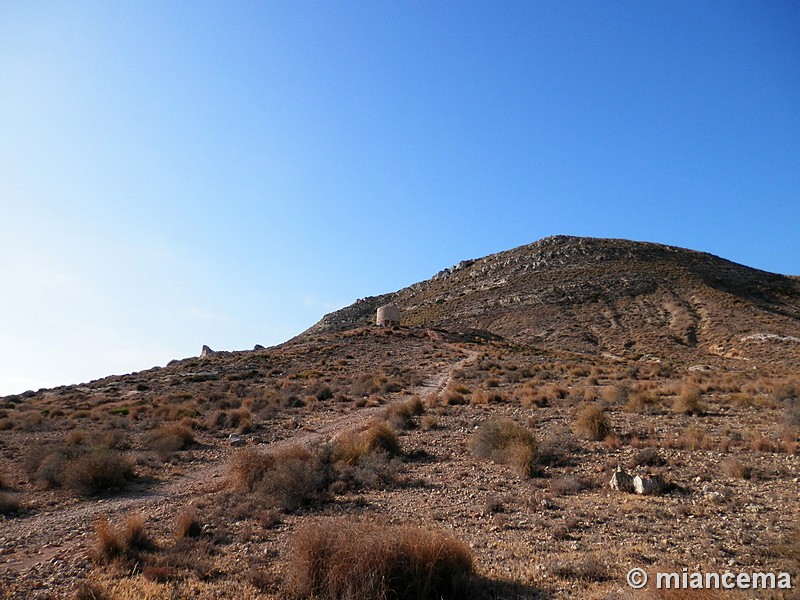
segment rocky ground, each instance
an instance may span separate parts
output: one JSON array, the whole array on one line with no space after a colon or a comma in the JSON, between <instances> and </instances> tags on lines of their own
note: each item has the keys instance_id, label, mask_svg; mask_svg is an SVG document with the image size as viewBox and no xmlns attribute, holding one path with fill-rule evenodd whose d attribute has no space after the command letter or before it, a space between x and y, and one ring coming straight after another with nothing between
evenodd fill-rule
<instances>
[{"instance_id":1,"label":"rocky ground","mask_svg":"<svg viewBox=\"0 0 800 600\"><path fill-rule=\"evenodd\" d=\"M425 329L384 330L367 327L274 348L181 361L163 369L15 398L0 403L0 494L7 509L0 518L0 598L282 598L294 539L302 525L332 520L411 525L446 531L469 545L485 598L632 598L624 576L634 566L654 571L787 571L800 586L798 566L800 382L786 373L721 361L713 365L692 365L553 351L495 341L467 341ZM390 423L402 450L396 458L376 457L360 465L359 485L332 484L324 497L292 509L272 505L236 486L233 466L247 450L275 453L299 445L313 448L363 430L377 420ZM44 477L43 465L30 458L35 449L56 447L68 440L71 448L106 448L132 460L134 474L122 490L93 494L58 476ZM533 433L537 454L527 470L510 460L480 458L475 439L487 421L513 423ZM134 562L105 557L98 549L102 536L99 518L120 528L138 514L151 545ZM656 495L644 496L610 489L609 480L619 467L633 475L660 476L667 486ZM153 435L166 423L188 427L193 440L178 448ZM417 398L425 409L404 419L389 409ZM193 537L176 534L179 520L190 513L200 529ZM598 435L584 413L589 406L598 409L604 424ZM742 597L798 597L796 589L773 594L751 593ZM659 597L647 589L632 597Z\"/></svg>"}]
</instances>

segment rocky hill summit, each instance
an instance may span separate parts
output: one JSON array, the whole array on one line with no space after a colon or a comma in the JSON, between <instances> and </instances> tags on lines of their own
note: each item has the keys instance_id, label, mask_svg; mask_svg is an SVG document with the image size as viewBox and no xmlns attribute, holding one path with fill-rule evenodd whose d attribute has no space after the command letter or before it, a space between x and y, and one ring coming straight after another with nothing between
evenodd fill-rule
<instances>
[{"instance_id":1,"label":"rocky hill summit","mask_svg":"<svg viewBox=\"0 0 800 600\"><path fill-rule=\"evenodd\" d=\"M694 361L718 358L740 360L764 358L795 364L800 356L800 282L797 278L756 270L706 253L652 243L623 240L556 236L475 260L465 260L424 281L392 293L361 299L352 305L329 314L300 337L342 331L373 322L377 307L391 303L401 308L403 325L441 328L460 332L479 330L516 342L585 353L608 353L632 358L684 357Z\"/></svg>"}]
</instances>

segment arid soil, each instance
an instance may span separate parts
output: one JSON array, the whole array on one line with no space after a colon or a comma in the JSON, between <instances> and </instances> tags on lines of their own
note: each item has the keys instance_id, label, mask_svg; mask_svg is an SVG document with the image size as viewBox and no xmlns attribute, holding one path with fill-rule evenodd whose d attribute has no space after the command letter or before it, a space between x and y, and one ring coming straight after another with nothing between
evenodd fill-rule
<instances>
[{"instance_id":1,"label":"arid soil","mask_svg":"<svg viewBox=\"0 0 800 600\"><path fill-rule=\"evenodd\" d=\"M303 532L336 529L365 532L352 524L371 524L392 536L408 525L422 541L444 535L471 558L472 572L452 575L463 591L449 598L797 598L800 584L800 285L796 279L758 272L705 254L631 242L561 237L463 264L395 294L364 300L328 316L308 332L280 346L172 361L167 367L0 399L0 598L300 598L352 596L297 591L310 563L302 561ZM793 589L685 592L630 589L625 576L634 567L649 572L788 573ZM391 299L403 309L403 326L385 329L366 324L376 306ZM650 496L610 488L609 484L618 469L660 485ZM366 541L354 537L355 556Z\"/></svg>"},{"instance_id":2,"label":"arid soil","mask_svg":"<svg viewBox=\"0 0 800 600\"><path fill-rule=\"evenodd\" d=\"M316 520L354 518L383 523L410 524L446 530L469 544L479 573L493 597L605 597L628 594L624 577L629 568L754 571L783 570L798 574L791 548L800 516L796 428L790 402L780 396L794 383L784 375L742 370L627 362L568 353L557 354L505 343L452 343L434 331L365 329L319 338L313 354L295 347L212 356L204 361L182 361L149 376L97 382L83 392L82 407L31 426L24 419L37 407L52 405L50 396L28 398L4 410L14 425L2 433L2 481L21 505L19 512L2 516L0 577L7 597L74 597L88 581L110 597L283 597L281 583L293 534L302 523ZM387 416L387 407L417 397L424 400L425 412L396 430L403 454L393 462L390 476L376 486L339 490L321 503L288 511L270 510L230 491L230 456L242 450L230 445L231 426L213 431L207 424L219 406L252 407L250 431L239 434L248 447L270 452L297 444L315 446ZM95 498L58 486L46 489L23 466L31 445L54 443L77 431L122 432L138 473L124 490ZM96 525L101 515L118 524L139 513L161 553L170 553L177 516L188 508L195 510L209 540L201 554L205 572L196 574L178 561L170 573L98 559ZM384 373L388 364L402 361L396 385L360 398L313 400L294 406L255 410L254 390L284 386L309 365L316 371L300 379L309 390L324 380L346 392L358 372ZM208 388L187 397L184 385L170 386L183 405L198 405L192 418L195 444L177 451L148 450L144 439L161 420L146 416L167 405L156 381L181 381L196 372L217 373L218 379L202 382ZM530 476L521 475L511 466L476 457L471 445L482 423L506 419L529 428L539 441L538 460ZM634 473L661 474L673 487L659 496L642 496L611 490L607 483L618 466ZM250 379L238 403L211 388L259 357L275 375ZM600 440L590 440L577 427L579 412L587 405L602 405L612 430ZM671 409L688 385L698 392L702 410L693 415ZM134 421L118 408L125 403L152 407ZM333 368L325 357L330 347L350 358ZM125 390L143 383L152 389L129 395ZM381 362L363 363L368 356L382 356ZM72 419L79 409L90 414Z\"/></svg>"}]
</instances>

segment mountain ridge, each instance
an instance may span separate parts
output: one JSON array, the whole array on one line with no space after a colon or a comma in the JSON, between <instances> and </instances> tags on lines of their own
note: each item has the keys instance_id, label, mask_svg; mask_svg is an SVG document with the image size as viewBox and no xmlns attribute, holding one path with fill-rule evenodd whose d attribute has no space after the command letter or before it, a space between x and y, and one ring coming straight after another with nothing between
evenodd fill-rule
<instances>
[{"instance_id":1,"label":"mountain ridge","mask_svg":"<svg viewBox=\"0 0 800 600\"><path fill-rule=\"evenodd\" d=\"M705 354L734 359L754 358L765 353L746 337L761 334L789 337L800 336L800 279L756 269L707 253L663 244L606 238L590 238L558 235L480 258L461 261L426 280L389 293L365 298L324 316L320 321L297 337L301 339L321 333L332 333L371 323L379 305L395 304L402 310L402 324L460 331L480 329L513 341L587 352L611 352L629 355L667 355L675 352L696 359ZM797 349L790 349L792 362L798 358Z\"/></svg>"}]
</instances>

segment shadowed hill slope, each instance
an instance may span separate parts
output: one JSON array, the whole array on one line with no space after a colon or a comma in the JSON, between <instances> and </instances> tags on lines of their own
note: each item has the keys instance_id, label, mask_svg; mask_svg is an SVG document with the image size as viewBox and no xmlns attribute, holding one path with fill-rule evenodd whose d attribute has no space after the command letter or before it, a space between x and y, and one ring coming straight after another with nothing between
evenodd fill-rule
<instances>
[{"instance_id":1,"label":"shadowed hill slope","mask_svg":"<svg viewBox=\"0 0 800 600\"><path fill-rule=\"evenodd\" d=\"M393 293L359 300L355 304L329 314L300 337L349 329L373 321L377 307L391 302L401 308L403 325L437 327L458 331L480 329L502 336L507 340L581 352L608 352L632 358L648 355L684 357L688 360L702 360L709 356L737 359L763 359L796 364L800 355L800 282L797 278L760 271L705 253L663 245L623 240L557 236L475 260L466 260L426 280Z\"/></svg>"}]
</instances>

